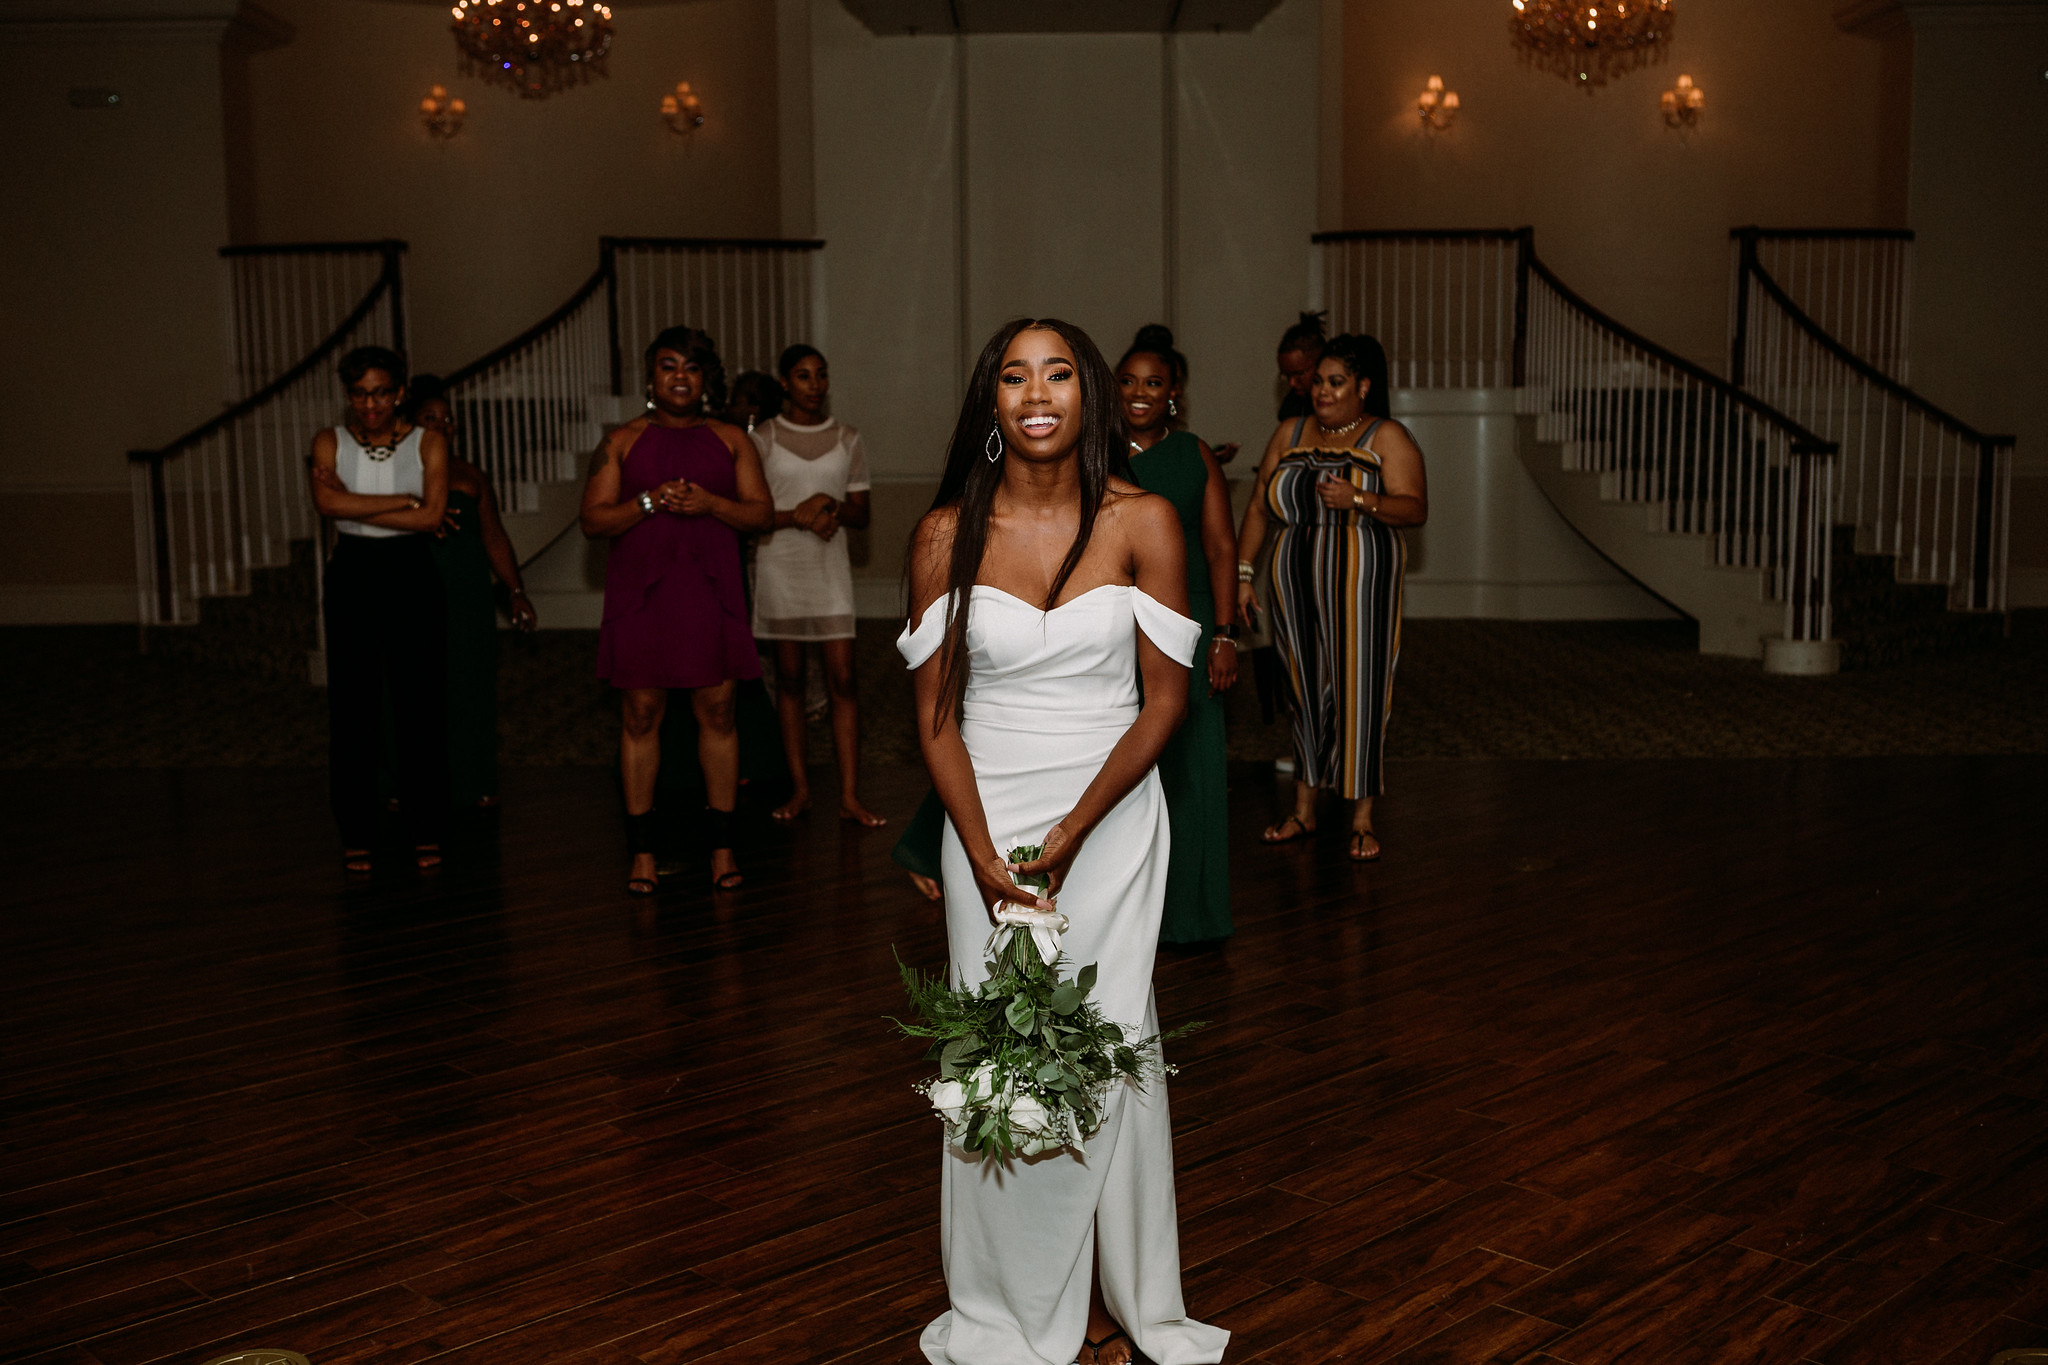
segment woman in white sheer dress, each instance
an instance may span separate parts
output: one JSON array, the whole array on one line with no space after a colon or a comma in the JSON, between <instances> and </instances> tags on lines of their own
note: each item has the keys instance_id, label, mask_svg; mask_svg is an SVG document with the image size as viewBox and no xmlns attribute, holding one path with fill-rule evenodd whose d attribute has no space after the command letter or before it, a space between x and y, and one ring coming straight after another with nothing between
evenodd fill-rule
<instances>
[{"instance_id":1,"label":"woman in white sheer dress","mask_svg":"<svg viewBox=\"0 0 2048 1365\"><path fill-rule=\"evenodd\" d=\"M1073 965L1100 964L1094 998L1107 1017L1147 1035L1158 1031L1151 981L1170 848L1167 814L1154 763L1185 711L1188 669L1201 629L1188 618L1183 536L1172 505L1118 476L1124 441L1115 381L1096 347L1078 327L1048 319L1016 321L999 330L980 356L958 421L939 495L912 539L910 622L898 644L914 674L923 753L947 815L941 855L952 982L979 983L996 901L1043 908L1049 903L1012 882L1012 871L1045 871L1070 926L1064 946ZM1186 1318L1181 1291L1170 1125L1164 1081L1112 1091L1103 1126L1081 1157L1068 1150L997 1164L948 1147L942 1162L942 1254L951 1307L927 1328L920 1344L933 1365L1119 1365L1137 1348L1158 1365L1210 1365L1221 1360L1228 1332ZM1004 849L1042 842L1046 856L1017 869L1005 864Z\"/></svg>"}]
</instances>

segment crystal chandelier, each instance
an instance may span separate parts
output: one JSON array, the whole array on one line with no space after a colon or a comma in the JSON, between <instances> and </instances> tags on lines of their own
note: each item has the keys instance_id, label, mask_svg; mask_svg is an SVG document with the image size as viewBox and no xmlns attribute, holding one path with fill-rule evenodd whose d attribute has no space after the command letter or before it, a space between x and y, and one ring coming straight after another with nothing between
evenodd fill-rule
<instances>
[{"instance_id":1,"label":"crystal chandelier","mask_svg":"<svg viewBox=\"0 0 2048 1365\"><path fill-rule=\"evenodd\" d=\"M1675 21L1671 0L1512 0L1511 35L1524 62L1589 89L1664 57Z\"/></svg>"},{"instance_id":2,"label":"crystal chandelier","mask_svg":"<svg viewBox=\"0 0 2048 1365\"><path fill-rule=\"evenodd\" d=\"M524 98L542 99L602 74L613 34L610 9L598 0L454 0L453 30L466 72L511 88Z\"/></svg>"}]
</instances>

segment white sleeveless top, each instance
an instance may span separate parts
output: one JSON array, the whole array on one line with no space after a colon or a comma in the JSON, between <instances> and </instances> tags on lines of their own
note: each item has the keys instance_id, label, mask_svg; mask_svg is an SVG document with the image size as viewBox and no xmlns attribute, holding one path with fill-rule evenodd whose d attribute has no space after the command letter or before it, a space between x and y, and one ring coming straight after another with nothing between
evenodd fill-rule
<instances>
[{"instance_id":1,"label":"white sleeveless top","mask_svg":"<svg viewBox=\"0 0 2048 1365\"><path fill-rule=\"evenodd\" d=\"M337 444L336 473L350 492L370 496L401 495L424 496L423 469L419 451L423 429L416 426L398 442L395 452L386 459L372 459L344 424L333 429ZM418 533L338 518L335 524L339 534L376 538L386 538Z\"/></svg>"},{"instance_id":2,"label":"white sleeveless top","mask_svg":"<svg viewBox=\"0 0 2048 1365\"><path fill-rule=\"evenodd\" d=\"M819 640L855 637L855 604L847 532L839 531L828 543L802 528L786 527L756 541L753 632L757 639ZM859 432L834 418L818 425L798 425L779 417L761 424L750 433L762 457L764 475L777 510L791 510L817 493L842 502L850 492L867 491L871 485Z\"/></svg>"}]
</instances>

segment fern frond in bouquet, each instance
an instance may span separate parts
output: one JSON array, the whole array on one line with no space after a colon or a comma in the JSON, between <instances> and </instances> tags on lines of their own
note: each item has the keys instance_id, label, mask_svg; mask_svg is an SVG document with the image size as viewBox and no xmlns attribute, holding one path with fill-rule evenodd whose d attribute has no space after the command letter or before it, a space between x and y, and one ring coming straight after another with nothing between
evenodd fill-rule
<instances>
[{"instance_id":1,"label":"fern frond in bouquet","mask_svg":"<svg viewBox=\"0 0 2048 1365\"><path fill-rule=\"evenodd\" d=\"M1107 1017L1088 998L1098 977L1095 963L1062 980L1058 934L1067 928L1067 920L1056 912L1004 907L996 912L1000 923L986 946L988 978L973 989L951 989L942 974L927 974L898 963L916 1019L896 1022L905 1034L929 1041L925 1059L939 1063L939 1074L917 1085L946 1125L949 1140L984 1160L1036 1155L1067 1146L1079 1154L1100 1127L1111 1085L1125 1081L1141 1086L1174 1073L1161 1057L1160 1043L1204 1026L1200 1023L1141 1039ZM1013 848L1007 860L1015 865L1040 857L1039 846ZM1049 888L1049 879L1037 875L1017 878L1019 884Z\"/></svg>"}]
</instances>

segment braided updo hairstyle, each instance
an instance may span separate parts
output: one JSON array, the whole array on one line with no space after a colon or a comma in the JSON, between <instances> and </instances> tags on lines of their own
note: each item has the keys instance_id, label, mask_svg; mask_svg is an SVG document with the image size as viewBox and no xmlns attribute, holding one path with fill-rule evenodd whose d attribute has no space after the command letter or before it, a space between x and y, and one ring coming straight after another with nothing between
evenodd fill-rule
<instances>
[{"instance_id":1,"label":"braided updo hairstyle","mask_svg":"<svg viewBox=\"0 0 2048 1365\"><path fill-rule=\"evenodd\" d=\"M1299 350L1320 357L1328 342L1325 329L1325 312L1319 311L1301 311L1298 321L1286 329L1276 349L1279 355Z\"/></svg>"},{"instance_id":2,"label":"braided updo hairstyle","mask_svg":"<svg viewBox=\"0 0 2048 1365\"><path fill-rule=\"evenodd\" d=\"M1323 359L1336 358L1356 380L1369 381L1369 387L1363 397L1363 411L1371 417L1391 418L1389 365L1384 348L1378 340L1370 335L1346 333L1330 338L1324 343L1322 354Z\"/></svg>"}]
</instances>

